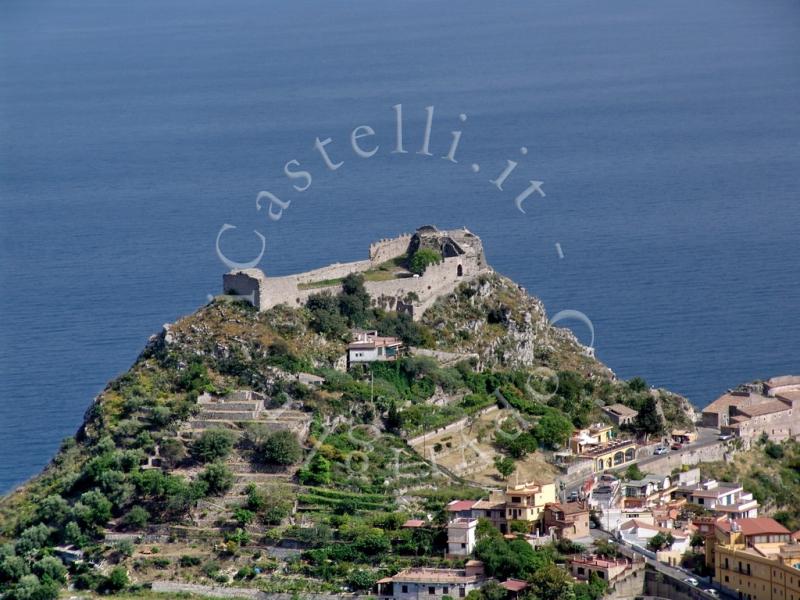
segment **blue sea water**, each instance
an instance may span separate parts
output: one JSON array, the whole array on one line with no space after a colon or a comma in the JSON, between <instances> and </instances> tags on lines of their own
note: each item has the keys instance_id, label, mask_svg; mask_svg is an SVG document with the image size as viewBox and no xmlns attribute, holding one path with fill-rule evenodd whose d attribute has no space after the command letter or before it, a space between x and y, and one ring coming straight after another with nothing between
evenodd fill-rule
<instances>
[{"instance_id":1,"label":"blue sea water","mask_svg":"<svg viewBox=\"0 0 800 600\"><path fill-rule=\"evenodd\" d=\"M66 2L6 0L0 12L0 493L38 472L66 436L75 432L92 397L134 360L152 332L201 305L219 289L224 267L214 251L215 236L224 222L238 226L223 236L224 252L245 261L259 250L253 229L266 236L265 272L279 274L365 257L368 242L432 222L444 227L467 226L483 238L491 265L542 298L550 311L581 310L595 323L597 355L622 377L639 376L705 404L730 386L755 378L800 371L800 5L794 0L704 0L590 2L586 0L345 2L164 0ZM358 125L371 125L378 151L371 159L358 158L349 147L349 133ZM270 221L254 204L261 189L292 201L279 221ZM293 158L314 176L308 191L295 192L281 170ZM403 104L406 154L394 153L394 104ZM512 200L531 180L544 181L545 198L532 194L519 213ZM333 138L327 149L342 168L329 172L313 148L315 138ZM430 156L420 155L427 106L435 106ZM520 163L500 191L490 183L509 159ZM463 131L454 163L442 159L456 130ZM586 341L587 333L577 321L574 330Z\"/></svg>"}]
</instances>

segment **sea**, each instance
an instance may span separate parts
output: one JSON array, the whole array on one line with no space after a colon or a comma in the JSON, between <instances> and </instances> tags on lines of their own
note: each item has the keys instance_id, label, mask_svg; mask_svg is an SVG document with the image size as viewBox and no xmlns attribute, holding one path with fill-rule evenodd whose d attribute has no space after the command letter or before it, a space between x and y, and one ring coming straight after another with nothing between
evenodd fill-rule
<instances>
[{"instance_id":1,"label":"sea","mask_svg":"<svg viewBox=\"0 0 800 600\"><path fill-rule=\"evenodd\" d=\"M700 407L740 382L800 371L800 4L795 0L616 0L510 0L505 2L424 0L230 0L56 1L5 0L0 7L0 494L35 475L78 427L88 406L109 380L128 369L153 333L219 294L225 262L252 263L265 245L258 266L272 276L366 257L369 243L431 223L442 228L466 227L482 237L490 265L545 301L550 316L565 310L580 311L593 326L595 353L622 378L638 377L680 393ZM587 344L592 336L585 320L562 320Z\"/></svg>"}]
</instances>

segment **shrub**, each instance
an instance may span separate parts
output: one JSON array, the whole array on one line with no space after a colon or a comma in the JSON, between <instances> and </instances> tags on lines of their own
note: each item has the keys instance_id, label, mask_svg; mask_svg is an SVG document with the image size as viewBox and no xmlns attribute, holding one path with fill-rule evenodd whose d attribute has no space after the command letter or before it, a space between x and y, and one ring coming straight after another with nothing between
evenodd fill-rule
<instances>
[{"instance_id":1,"label":"shrub","mask_svg":"<svg viewBox=\"0 0 800 600\"><path fill-rule=\"evenodd\" d=\"M291 432L287 430L280 430L269 435L262 445L261 450L261 454L266 463L286 466L297 463L302 458L302 449L295 435Z\"/></svg>"},{"instance_id":2,"label":"shrub","mask_svg":"<svg viewBox=\"0 0 800 600\"><path fill-rule=\"evenodd\" d=\"M200 557L188 555L182 555L179 560L179 565L184 568L196 566L200 565L202 561Z\"/></svg>"},{"instance_id":3,"label":"shrub","mask_svg":"<svg viewBox=\"0 0 800 600\"><path fill-rule=\"evenodd\" d=\"M216 495L220 495L226 492L232 487L234 480L234 475L226 465L220 462L216 462L211 464L200 474L199 479L207 485L207 490L208 494Z\"/></svg>"},{"instance_id":4,"label":"shrub","mask_svg":"<svg viewBox=\"0 0 800 600\"><path fill-rule=\"evenodd\" d=\"M441 254L432 249L422 248L415 252L410 261L409 266L409 270L413 273L421 275L425 272L428 266L440 263L442 260Z\"/></svg>"},{"instance_id":5,"label":"shrub","mask_svg":"<svg viewBox=\"0 0 800 600\"><path fill-rule=\"evenodd\" d=\"M191 451L193 457L201 462L212 462L226 458L232 449L234 442L234 436L232 432L222 429L204 431L198 439L192 444Z\"/></svg>"},{"instance_id":6,"label":"shrub","mask_svg":"<svg viewBox=\"0 0 800 600\"><path fill-rule=\"evenodd\" d=\"M113 592L124 590L129 584L129 580L127 572L123 567L115 567L110 573L103 583L101 588Z\"/></svg>"},{"instance_id":7,"label":"shrub","mask_svg":"<svg viewBox=\"0 0 800 600\"><path fill-rule=\"evenodd\" d=\"M123 516L122 523L126 529L140 529L149 523L150 516L149 512L141 506L134 506L130 511Z\"/></svg>"}]
</instances>

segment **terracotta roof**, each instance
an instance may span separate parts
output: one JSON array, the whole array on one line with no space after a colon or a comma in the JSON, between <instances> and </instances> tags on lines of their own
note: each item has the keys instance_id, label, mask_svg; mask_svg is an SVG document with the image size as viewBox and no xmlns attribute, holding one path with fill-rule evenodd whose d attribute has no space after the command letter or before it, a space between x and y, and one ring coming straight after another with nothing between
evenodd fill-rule
<instances>
[{"instance_id":1,"label":"terracotta roof","mask_svg":"<svg viewBox=\"0 0 800 600\"><path fill-rule=\"evenodd\" d=\"M725 413L732 404L737 406L750 400L750 392L730 392L722 395L702 410L703 413Z\"/></svg>"},{"instance_id":2,"label":"terracotta roof","mask_svg":"<svg viewBox=\"0 0 800 600\"><path fill-rule=\"evenodd\" d=\"M476 501L470 500L456 500L449 502L445 509L449 512L459 512L469 510L471 510L476 503Z\"/></svg>"},{"instance_id":3,"label":"terracotta roof","mask_svg":"<svg viewBox=\"0 0 800 600\"><path fill-rule=\"evenodd\" d=\"M742 533L746 536L772 534L790 534L791 532L782 525L773 519L768 517L759 517L755 518L739 519L734 522L739 526ZM717 527L726 532L731 532L732 521L718 521Z\"/></svg>"},{"instance_id":4,"label":"terracotta roof","mask_svg":"<svg viewBox=\"0 0 800 600\"><path fill-rule=\"evenodd\" d=\"M611 412L620 416L627 417L634 417L638 415L638 411L619 403L614 404L603 407L603 411Z\"/></svg>"},{"instance_id":5,"label":"terracotta roof","mask_svg":"<svg viewBox=\"0 0 800 600\"><path fill-rule=\"evenodd\" d=\"M401 527L408 528L417 528L425 526L426 522L420 519L408 519Z\"/></svg>"},{"instance_id":6,"label":"terracotta roof","mask_svg":"<svg viewBox=\"0 0 800 600\"><path fill-rule=\"evenodd\" d=\"M769 379L765 382L768 386L773 387L783 386L790 385L800 385L800 375L788 375L775 377Z\"/></svg>"},{"instance_id":7,"label":"terracotta roof","mask_svg":"<svg viewBox=\"0 0 800 600\"><path fill-rule=\"evenodd\" d=\"M737 407L738 411L743 414L752 417L790 410L790 406L779 400L773 400L771 401L758 403L751 406L741 407Z\"/></svg>"},{"instance_id":8,"label":"terracotta roof","mask_svg":"<svg viewBox=\"0 0 800 600\"><path fill-rule=\"evenodd\" d=\"M518 592L526 589L529 585L526 581L514 579L509 579L499 584L504 588L509 591Z\"/></svg>"},{"instance_id":9,"label":"terracotta roof","mask_svg":"<svg viewBox=\"0 0 800 600\"><path fill-rule=\"evenodd\" d=\"M800 402L800 390L795 391L791 391L781 392L777 393L775 397L783 399L787 401L792 402L796 400Z\"/></svg>"},{"instance_id":10,"label":"terracotta roof","mask_svg":"<svg viewBox=\"0 0 800 600\"><path fill-rule=\"evenodd\" d=\"M505 509L505 501L479 500L472 507L473 509L490 510Z\"/></svg>"},{"instance_id":11,"label":"terracotta roof","mask_svg":"<svg viewBox=\"0 0 800 600\"><path fill-rule=\"evenodd\" d=\"M546 504L546 508L562 512L566 515L571 515L589 512L589 508L581 503L579 502L569 502L567 503L550 503Z\"/></svg>"},{"instance_id":12,"label":"terracotta roof","mask_svg":"<svg viewBox=\"0 0 800 600\"><path fill-rule=\"evenodd\" d=\"M596 566L603 568L609 568L609 567L626 565L630 564L628 560L624 558L614 559L606 559L591 555L587 556L575 555L568 559L571 563L575 563Z\"/></svg>"},{"instance_id":13,"label":"terracotta roof","mask_svg":"<svg viewBox=\"0 0 800 600\"><path fill-rule=\"evenodd\" d=\"M438 583L468 583L483 579L483 575L467 575L463 569L447 569L425 568L409 568L391 577L384 578L378 581L378 583L387 583L391 582L433 584Z\"/></svg>"}]
</instances>

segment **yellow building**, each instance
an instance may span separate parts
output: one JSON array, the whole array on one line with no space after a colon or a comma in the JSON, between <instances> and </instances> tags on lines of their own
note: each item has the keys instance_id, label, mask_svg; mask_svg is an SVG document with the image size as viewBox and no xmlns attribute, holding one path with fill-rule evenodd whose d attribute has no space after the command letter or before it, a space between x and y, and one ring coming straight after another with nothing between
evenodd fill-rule
<instances>
[{"instance_id":1,"label":"yellow building","mask_svg":"<svg viewBox=\"0 0 800 600\"><path fill-rule=\"evenodd\" d=\"M712 553L716 580L722 586L742 600L800 600L800 544L792 542L789 531L771 518L762 517L735 521L718 521L713 540L708 540L706 551Z\"/></svg>"},{"instance_id":2,"label":"yellow building","mask_svg":"<svg viewBox=\"0 0 800 600\"><path fill-rule=\"evenodd\" d=\"M588 428L579 430L574 433L570 440L570 449L576 454L580 454L589 449L607 444L614 439L612 426L600 423L596 423Z\"/></svg>"},{"instance_id":3,"label":"yellow building","mask_svg":"<svg viewBox=\"0 0 800 600\"><path fill-rule=\"evenodd\" d=\"M506 521L521 520L530 522L537 521L544 510L546 504L556 502L556 491L554 483L544 483L531 482L506 487L505 493Z\"/></svg>"},{"instance_id":4,"label":"yellow building","mask_svg":"<svg viewBox=\"0 0 800 600\"><path fill-rule=\"evenodd\" d=\"M636 460L636 443L632 440L624 440L616 439L613 434L613 426L599 423L574 433L570 440L570 448L573 453L583 458L587 458L593 460L593 471L597 473L609 469L624 467Z\"/></svg>"}]
</instances>

